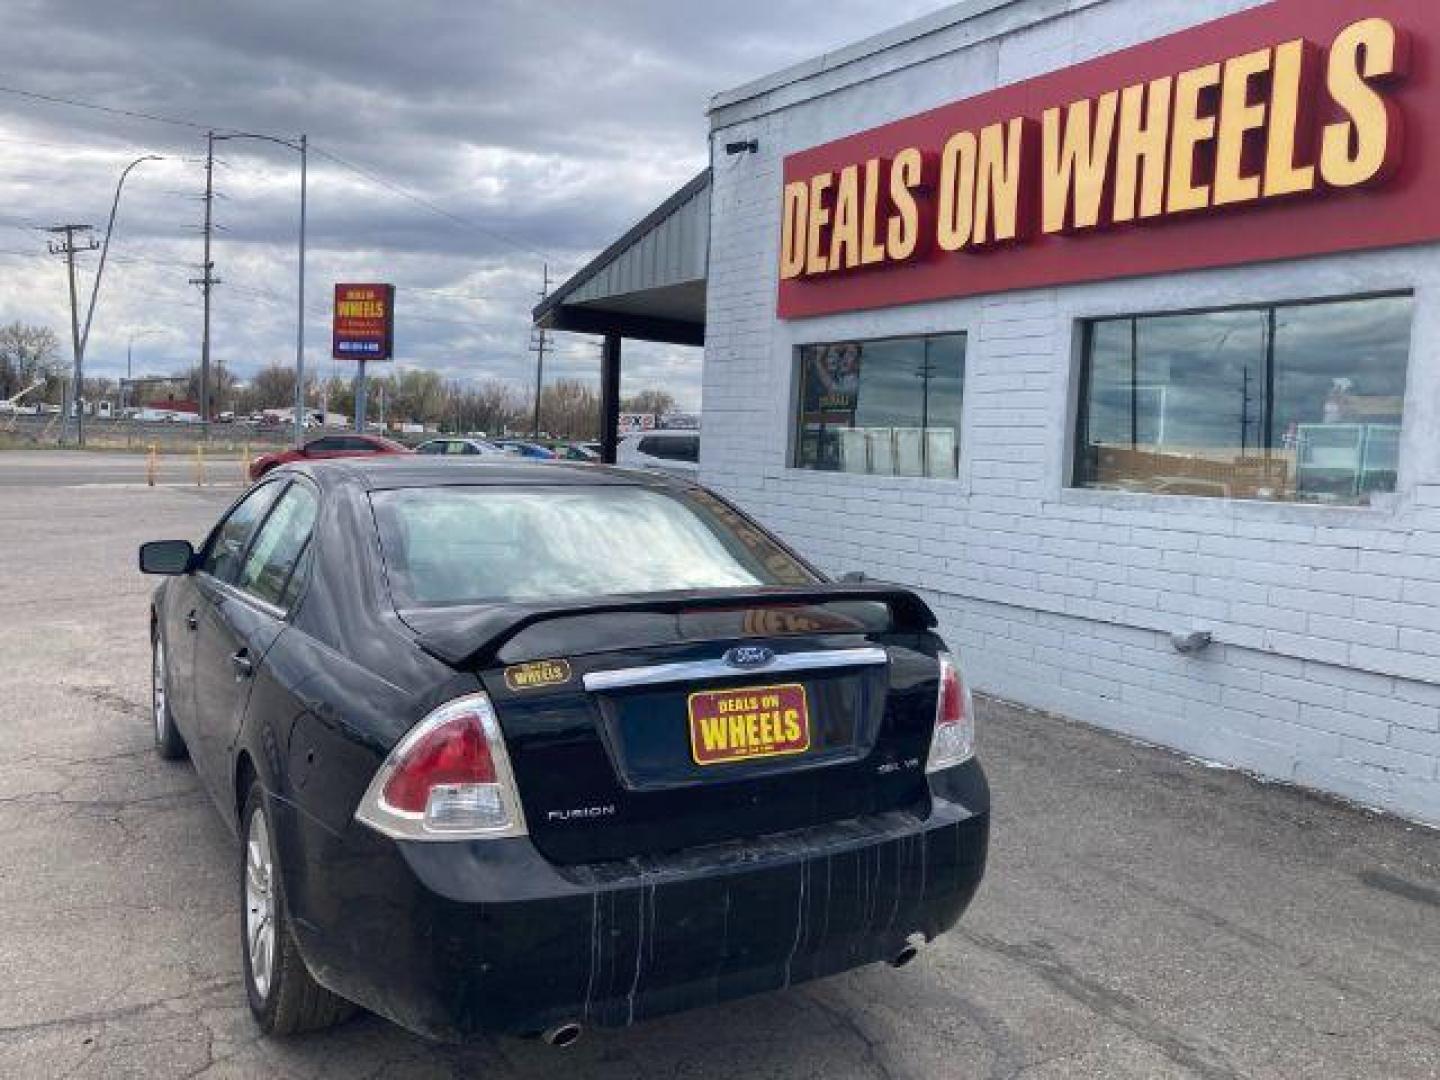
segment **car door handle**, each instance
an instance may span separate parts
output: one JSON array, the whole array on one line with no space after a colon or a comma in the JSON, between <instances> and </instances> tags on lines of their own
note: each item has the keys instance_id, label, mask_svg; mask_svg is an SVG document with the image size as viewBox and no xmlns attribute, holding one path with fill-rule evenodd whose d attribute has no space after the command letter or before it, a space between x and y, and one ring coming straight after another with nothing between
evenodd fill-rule
<instances>
[{"instance_id":1,"label":"car door handle","mask_svg":"<svg viewBox=\"0 0 1440 1080\"><path fill-rule=\"evenodd\" d=\"M242 649L231 655L231 661L237 680L250 677L253 672L253 663L246 649Z\"/></svg>"},{"instance_id":2,"label":"car door handle","mask_svg":"<svg viewBox=\"0 0 1440 1080\"><path fill-rule=\"evenodd\" d=\"M198 621L196 613L193 609L185 617L185 623L189 631L196 631L198 627Z\"/></svg>"}]
</instances>

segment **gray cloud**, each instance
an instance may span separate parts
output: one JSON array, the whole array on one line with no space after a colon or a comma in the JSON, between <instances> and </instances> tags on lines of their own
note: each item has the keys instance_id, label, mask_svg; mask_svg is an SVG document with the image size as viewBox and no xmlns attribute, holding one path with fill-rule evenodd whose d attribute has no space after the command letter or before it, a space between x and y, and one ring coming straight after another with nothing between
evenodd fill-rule
<instances>
[{"instance_id":1,"label":"gray cloud","mask_svg":"<svg viewBox=\"0 0 1440 1080\"><path fill-rule=\"evenodd\" d=\"M384 279L398 284L399 360L459 378L501 377L525 386L533 371L528 326L544 253L558 276L574 270L705 164L705 102L718 91L884 28L935 6L914 0L881 6L862 0L736 0L726 3L626 0L354 2L343 6L287 0L35 0L8 5L0 61L4 84L229 128L285 135L306 131L315 145L415 192L470 225L459 224L358 176L318 153L311 158L307 355L328 371L328 296L334 280ZM90 345L89 371L119 375L131 335L141 371L172 371L199 358L200 305L190 279L200 259L203 132L0 95L0 316L69 327L63 271L34 227L71 219L103 225L119 168L141 152L167 156L132 173ZM297 171L293 153L263 144L222 144L216 240L215 356L240 374L293 356ZM627 347L626 391L665 387L691 408L699 405L699 351L636 345ZM589 338L560 334L550 373L594 379L598 353Z\"/></svg>"}]
</instances>

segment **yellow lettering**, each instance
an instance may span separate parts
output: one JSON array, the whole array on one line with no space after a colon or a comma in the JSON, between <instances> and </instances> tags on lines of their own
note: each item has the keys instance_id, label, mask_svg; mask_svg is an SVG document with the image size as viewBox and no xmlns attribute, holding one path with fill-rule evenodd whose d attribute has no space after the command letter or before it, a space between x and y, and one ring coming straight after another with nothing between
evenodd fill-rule
<instances>
[{"instance_id":1,"label":"yellow lettering","mask_svg":"<svg viewBox=\"0 0 1440 1080\"><path fill-rule=\"evenodd\" d=\"M798 743L801 739L801 729L799 721L799 710L792 708L784 709L783 716L784 738L788 743Z\"/></svg>"},{"instance_id":2,"label":"yellow lettering","mask_svg":"<svg viewBox=\"0 0 1440 1080\"><path fill-rule=\"evenodd\" d=\"M907 148L896 155L892 167L890 181L890 200L895 210L887 225L887 256L891 261L904 261L912 257L918 249L920 233L918 208L914 193L923 181L923 156L917 148Z\"/></svg>"},{"instance_id":3,"label":"yellow lettering","mask_svg":"<svg viewBox=\"0 0 1440 1080\"><path fill-rule=\"evenodd\" d=\"M747 747L755 747L758 742L758 718L756 713L748 712L743 716L744 726L744 736L743 745Z\"/></svg>"},{"instance_id":4,"label":"yellow lettering","mask_svg":"<svg viewBox=\"0 0 1440 1080\"><path fill-rule=\"evenodd\" d=\"M812 178L810 182L806 253L806 275L815 275L825 273L829 267L826 253L823 249L824 233L830 222L830 211L824 204L824 197L834 181L831 173L821 173Z\"/></svg>"},{"instance_id":5,"label":"yellow lettering","mask_svg":"<svg viewBox=\"0 0 1440 1080\"><path fill-rule=\"evenodd\" d=\"M942 149L940 170L937 239L941 249L952 252L960 250L969 244L973 235L978 142L974 133L966 131L953 134Z\"/></svg>"},{"instance_id":6,"label":"yellow lettering","mask_svg":"<svg viewBox=\"0 0 1440 1080\"><path fill-rule=\"evenodd\" d=\"M788 184L784 188L780 265L780 276L782 280L789 280L800 276L805 271L806 257L805 231L808 218L808 201L809 185L802 181Z\"/></svg>"},{"instance_id":7,"label":"yellow lettering","mask_svg":"<svg viewBox=\"0 0 1440 1080\"><path fill-rule=\"evenodd\" d=\"M1370 83L1401 73L1405 65L1401 39L1393 24L1382 18L1368 18L1343 29L1331 49L1327 81L1330 96L1350 118L1327 126L1323 134L1320 168L1326 184L1340 188L1360 186L1382 177L1391 163L1391 148L1398 143L1400 114Z\"/></svg>"},{"instance_id":8,"label":"yellow lettering","mask_svg":"<svg viewBox=\"0 0 1440 1080\"><path fill-rule=\"evenodd\" d=\"M744 716L738 713L733 713L728 717L729 739L730 748L738 748L745 744L746 736Z\"/></svg>"},{"instance_id":9,"label":"yellow lettering","mask_svg":"<svg viewBox=\"0 0 1440 1080\"><path fill-rule=\"evenodd\" d=\"M881 178L881 161L877 157L866 161L863 202L860 260L862 265L873 265L885 262L886 252L884 245L876 240Z\"/></svg>"},{"instance_id":10,"label":"yellow lettering","mask_svg":"<svg viewBox=\"0 0 1440 1080\"><path fill-rule=\"evenodd\" d=\"M1273 65L1270 116L1266 153L1264 196L1270 198L1310 192L1316 185L1316 171L1314 165L1297 166L1295 162L1297 145L1308 131L1308 125L1302 125L1302 97L1309 47L1304 40L1295 40L1276 47Z\"/></svg>"},{"instance_id":11,"label":"yellow lettering","mask_svg":"<svg viewBox=\"0 0 1440 1080\"><path fill-rule=\"evenodd\" d=\"M1128 87L1121 93L1119 125L1116 152L1116 172L1113 220L1121 223L1157 217L1164 212L1170 110L1173 92L1173 79L1167 76L1149 83Z\"/></svg>"},{"instance_id":12,"label":"yellow lettering","mask_svg":"<svg viewBox=\"0 0 1440 1080\"><path fill-rule=\"evenodd\" d=\"M842 267L852 269L860 264L860 210L859 167L851 164L841 171L837 188L829 261L830 268L838 270Z\"/></svg>"},{"instance_id":13,"label":"yellow lettering","mask_svg":"<svg viewBox=\"0 0 1440 1080\"><path fill-rule=\"evenodd\" d=\"M716 752L725 750L727 746L727 726L723 717L717 715L713 717L701 717L700 721L702 741L706 752Z\"/></svg>"},{"instance_id":14,"label":"yellow lettering","mask_svg":"<svg viewBox=\"0 0 1440 1080\"><path fill-rule=\"evenodd\" d=\"M1014 118L1008 125L996 124L985 127L980 134L974 241L975 245L1012 240L1019 235L1021 226L1019 201L1022 178L1022 162L1027 126L1024 118Z\"/></svg>"},{"instance_id":15,"label":"yellow lettering","mask_svg":"<svg viewBox=\"0 0 1440 1080\"><path fill-rule=\"evenodd\" d=\"M1111 91L1098 99L1098 108L1088 99L1072 103L1066 111L1063 138L1061 132L1062 109L1056 108L1046 110L1043 117L1043 231L1051 234L1060 232L1071 226L1078 229L1092 228L1099 224L1106 179L1109 169L1119 95Z\"/></svg>"},{"instance_id":16,"label":"yellow lettering","mask_svg":"<svg viewBox=\"0 0 1440 1080\"><path fill-rule=\"evenodd\" d=\"M1221 65L1216 63L1184 72L1178 77L1175 92L1175 111L1171 134L1172 141L1167 210L1173 214L1203 209L1211 204L1211 187L1197 179L1197 150L1215 137L1217 123L1215 115L1202 115L1202 97L1220 84Z\"/></svg>"},{"instance_id":17,"label":"yellow lettering","mask_svg":"<svg viewBox=\"0 0 1440 1080\"><path fill-rule=\"evenodd\" d=\"M1224 67L1220 102L1213 203L1218 206L1253 201L1261 195L1261 176L1247 174L1246 147L1250 133L1264 129L1269 109L1265 103L1252 101L1251 91L1255 78L1270 71L1272 54L1268 48L1230 59Z\"/></svg>"}]
</instances>

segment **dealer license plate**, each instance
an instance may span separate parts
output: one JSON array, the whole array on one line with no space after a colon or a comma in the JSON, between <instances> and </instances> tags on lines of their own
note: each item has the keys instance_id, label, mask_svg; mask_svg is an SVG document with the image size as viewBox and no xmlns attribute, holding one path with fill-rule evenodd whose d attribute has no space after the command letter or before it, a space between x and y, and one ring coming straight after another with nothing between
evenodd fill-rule
<instances>
[{"instance_id":1,"label":"dealer license plate","mask_svg":"<svg viewBox=\"0 0 1440 1080\"><path fill-rule=\"evenodd\" d=\"M701 766L804 753L810 748L810 726L805 688L800 683L738 689L696 692L689 695L688 707L692 759Z\"/></svg>"}]
</instances>

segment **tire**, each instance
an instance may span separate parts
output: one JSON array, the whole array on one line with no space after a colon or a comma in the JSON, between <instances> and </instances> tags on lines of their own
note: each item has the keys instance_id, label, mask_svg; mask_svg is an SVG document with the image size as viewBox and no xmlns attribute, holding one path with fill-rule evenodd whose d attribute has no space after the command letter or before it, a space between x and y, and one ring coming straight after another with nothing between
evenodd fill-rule
<instances>
[{"instance_id":1,"label":"tire","mask_svg":"<svg viewBox=\"0 0 1440 1080\"><path fill-rule=\"evenodd\" d=\"M157 630L152 636L152 726L156 749L159 756L166 760L182 760L188 753L186 743L177 728L169 705L168 676L163 639Z\"/></svg>"},{"instance_id":2,"label":"tire","mask_svg":"<svg viewBox=\"0 0 1440 1080\"><path fill-rule=\"evenodd\" d=\"M260 785L255 781L249 789L241 819L241 844L239 864L239 885L242 964L249 1006L263 1034L282 1036L322 1030L343 1022L357 1010L354 1005L318 984L307 970L292 933L270 820Z\"/></svg>"}]
</instances>

